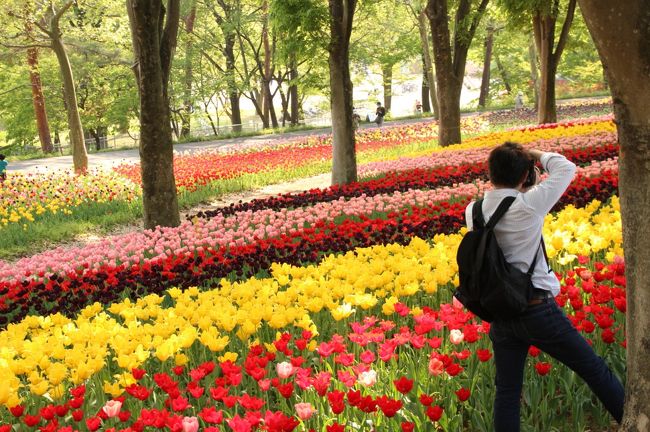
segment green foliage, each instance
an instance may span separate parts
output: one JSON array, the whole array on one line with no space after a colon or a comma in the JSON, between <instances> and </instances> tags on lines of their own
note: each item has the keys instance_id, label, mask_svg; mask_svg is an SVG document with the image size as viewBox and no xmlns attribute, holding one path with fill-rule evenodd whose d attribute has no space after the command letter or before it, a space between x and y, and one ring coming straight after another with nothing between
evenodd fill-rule
<instances>
[{"instance_id":1,"label":"green foliage","mask_svg":"<svg viewBox=\"0 0 650 432\"><path fill-rule=\"evenodd\" d=\"M362 67L367 67L374 64L382 66L392 66L421 55L421 45L417 25L414 21L409 10L403 2L395 0L386 0L360 8L356 16L351 41L351 61Z\"/></svg>"}]
</instances>

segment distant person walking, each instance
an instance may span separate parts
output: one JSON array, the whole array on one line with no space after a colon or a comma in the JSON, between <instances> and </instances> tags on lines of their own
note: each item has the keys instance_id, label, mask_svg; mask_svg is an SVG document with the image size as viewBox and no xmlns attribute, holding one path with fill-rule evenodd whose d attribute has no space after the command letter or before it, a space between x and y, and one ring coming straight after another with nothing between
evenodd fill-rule
<instances>
[{"instance_id":1,"label":"distant person walking","mask_svg":"<svg viewBox=\"0 0 650 432\"><path fill-rule=\"evenodd\" d=\"M518 110L523 108L523 93L520 91L519 91L515 98L514 103L515 101L515 109Z\"/></svg>"},{"instance_id":2,"label":"distant person walking","mask_svg":"<svg viewBox=\"0 0 650 432\"><path fill-rule=\"evenodd\" d=\"M357 113L356 108L353 107L352 121L353 129L354 130L356 131L359 127L361 118L359 114Z\"/></svg>"},{"instance_id":3,"label":"distant person walking","mask_svg":"<svg viewBox=\"0 0 650 432\"><path fill-rule=\"evenodd\" d=\"M0 182L4 182L7 178L7 174L6 169L8 165L8 163L5 159L5 155L4 154L0 154Z\"/></svg>"},{"instance_id":4,"label":"distant person walking","mask_svg":"<svg viewBox=\"0 0 650 432\"><path fill-rule=\"evenodd\" d=\"M385 114L386 114L386 110L381 104L381 102L377 102L376 114L375 123L379 126L383 125Z\"/></svg>"}]
</instances>

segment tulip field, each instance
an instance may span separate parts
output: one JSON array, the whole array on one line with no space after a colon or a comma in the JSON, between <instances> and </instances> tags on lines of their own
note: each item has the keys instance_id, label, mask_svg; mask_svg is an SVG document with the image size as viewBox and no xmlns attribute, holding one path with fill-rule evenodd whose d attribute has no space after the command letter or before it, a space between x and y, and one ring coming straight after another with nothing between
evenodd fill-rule
<instances>
[{"instance_id":1,"label":"tulip field","mask_svg":"<svg viewBox=\"0 0 650 432\"><path fill-rule=\"evenodd\" d=\"M21 175L13 172L5 183L0 184L0 259L10 259L31 254L55 244L89 232L102 232L114 226L137 221L142 215L139 164L124 164L111 171L97 171L77 178L71 170L67 171ZM328 172L331 168L331 139L328 134L294 139L270 145L227 146L223 149L175 154L174 169L181 207L188 208L227 193L254 189L265 185ZM362 130L357 133L357 157L359 163L394 160L404 156L426 155L436 148L437 127L432 121L404 126L391 126ZM476 137L496 129L502 129L507 125L521 125L530 123L530 113L509 111L500 113L487 112L482 115L463 118L462 127L464 135ZM594 115L611 112L610 101L596 100L588 102L558 106L558 116L566 118Z\"/></svg>"},{"instance_id":2,"label":"tulip field","mask_svg":"<svg viewBox=\"0 0 650 432\"><path fill-rule=\"evenodd\" d=\"M359 182L272 197L189 214L179 227L111 236L82 246L57 247L12 261L0 261L0 431L170 431L174 432L219 431L490 431L495 379L488 325L451 300L458 276L455 255L464 230L464 206L490 188L485 160L491 148L509 139L542 150L561 153L578 165L577 176L545 221L544 233L549 259L562 285L558 301L576 327L621 378L625 379L625 271L618 197L618 146L612 116L599 115L547 125L494 130L484 116L464 121L469 138L459 145L441 148L435 144L436 126L428 123L370 130L359 135ZM262 149L178 155L174 162L180 196L246 189L267 181L279 181L314 174L330 168L331 142L320 136ZM15 177L1 187L18 191L3 211L0 230L29 230L30 224L47 223L52 214L71 217L85 206L139 202L138 167L123 165L112 171L63 182L58 178ZM522 431L607 431L611 420L587 386L563 366L531 346L522 401ZM46 182L40 193L30 193L29 182Z\"/></svg>"}]
</instances>

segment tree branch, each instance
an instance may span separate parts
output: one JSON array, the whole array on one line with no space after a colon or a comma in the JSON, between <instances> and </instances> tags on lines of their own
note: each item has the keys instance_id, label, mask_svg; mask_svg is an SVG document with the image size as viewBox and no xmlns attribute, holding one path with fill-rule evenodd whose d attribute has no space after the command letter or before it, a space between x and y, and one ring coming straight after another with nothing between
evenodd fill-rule
<instances>
[{"instance_id":1,"label":"tree branch","mask_svg":"<svg viewBox=\"0 0 650 432\"><path fill-rule=\"evenodd\" d=\"M74 4L74 0L68 0L59 11L58 11L53 15L52 20L53 20L58 23L62 15Z\"/></svg>"},{"instance_id":2,"label":"tree branch","mask_svg":"<svg viewBox=\"0 0 650 432\"><path fill-rule=\"evenodd\" d=\"M25 85L19 85L7 90L0 92L0 96L3 96L21 88L26 87L31 87L31 85L23 84Z\"/></svg>"},{"instance_id":3,"label":"tree branch","mask_svg":"<svg viewBox=\"0 0 650 432\"><path fill-rule=\"evenodd\" d=\"M573 21L576 4L576 0L570 0L569 3L566 16L561 32L555 52L552 54L555 62L558 62L561 55L568 39L569 32Z\"/></svg>"},{"instance_id":4,"label":"tree branch","mask_svg":"<svg viewBox=\"0 0 650 432\"><path fill-rule=\"evenodd\" d=\"M167 17L161 37L160 53L161 59L161 64L164 82L166 82L169 75L172 60L177 41L178 32L180 17L180 0L168 0L168 10Z\"/></svg>"},{"instance_id":5,"label":"tree branch","mask_svg":"<svg viewBox=\"0 0 650 432\"><path fill-rule=\"evenodd\" d=\"M203 50L201 50L202 55L207 59L209 63L215 67L219 72L224 73L225 73L225 70L208 54Z\"/></svg>"},{"instance_id":6,"label":"tree branch","mask_svg":"<svg viewBox=\"0 0 650 432\"><path fill-rule=\"evenodd\" d=\"M0 46L2 46L8 48L20 49L41 48L45 48L49 49L53 47L49 44L47 45L41 44L31 44L19 45L9 44L2 42L1 41Z\"/></svg>"}]
</instances>

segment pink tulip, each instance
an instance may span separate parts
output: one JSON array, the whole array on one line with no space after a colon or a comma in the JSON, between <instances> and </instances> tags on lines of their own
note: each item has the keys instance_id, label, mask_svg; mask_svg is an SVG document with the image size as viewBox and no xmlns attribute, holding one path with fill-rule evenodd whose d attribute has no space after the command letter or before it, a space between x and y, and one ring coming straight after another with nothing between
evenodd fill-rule
<instances>
[{"instance_id":1,"label":"pink tulip","mask_svg":"<svg viewBox=\"0 0 650 432\"><path fill-rule=\"evenodd\" d=\"M289 378L294 372L294 368L292 364L288 362L281 362L276 365L276 371L279 378L284 379Z\"/></svg>"},{"instance_id":2,"label":"pink tulip","mask_svg":"<svg viewBox=\"0 0 650 432\"><path fill-rule=\"evenodd\" d=\"M110 417L116 417L119 413L121 409L123 403L117 400L109 400L103 407L102 409L107 416Z\"/></svg>"},{"instance_id":3,"label":"pink tulip","mask_svg":"<svg viewBox=\"0 0 650 432\"><path fill-rule=\"evenodd\" d=\"M436 376L441 375L444 371L444 365L442 361L436 357L431 357L429 362L428 369L430 374Z\"/></svg>"},{"instance_id":4,"label":"pink tulip","mask_svg":"<svg viewBox=\"0 0 650 432\"><path fill-rule=\"evenodd\" d=\"M449 337L452 344L457 345L461 343L464 339L464 335L462 331L457 329L454 329L450 331L450 335Z\"/></svg>"},{"instance_id":5,"label":"pink tulip","mask_svg":"<svg viewBox=\"0 0 650 432\"><path fill-rule=\"evenodd\" d=\"M197 432L199 425L197 417L191 416L193 417L184 417L182 421L182 426L183 432Z\"/></svg>"},{"instance_id":6,"label":"pink tulip","mask_svg":"<svg viewBox=\"0 0 650 432\"><path fill-rule=\"evenodd\" d=\"M296 411L299 418L304 421L309 419L316 411L313 406L309 403L297 403L295 406Z\"/></svg>"},{"instance_id":7,"label":"pink tulip","mask_svg":"<svg viewBox=\"0 0 650 432\"><path fill-rule=\"evenodd\" d=\"M358 382L367 387L373 386L377 381L377 375L376 371L372 370L371 370L360 373L358 377Z\"/></svg>"}]
</instances>

